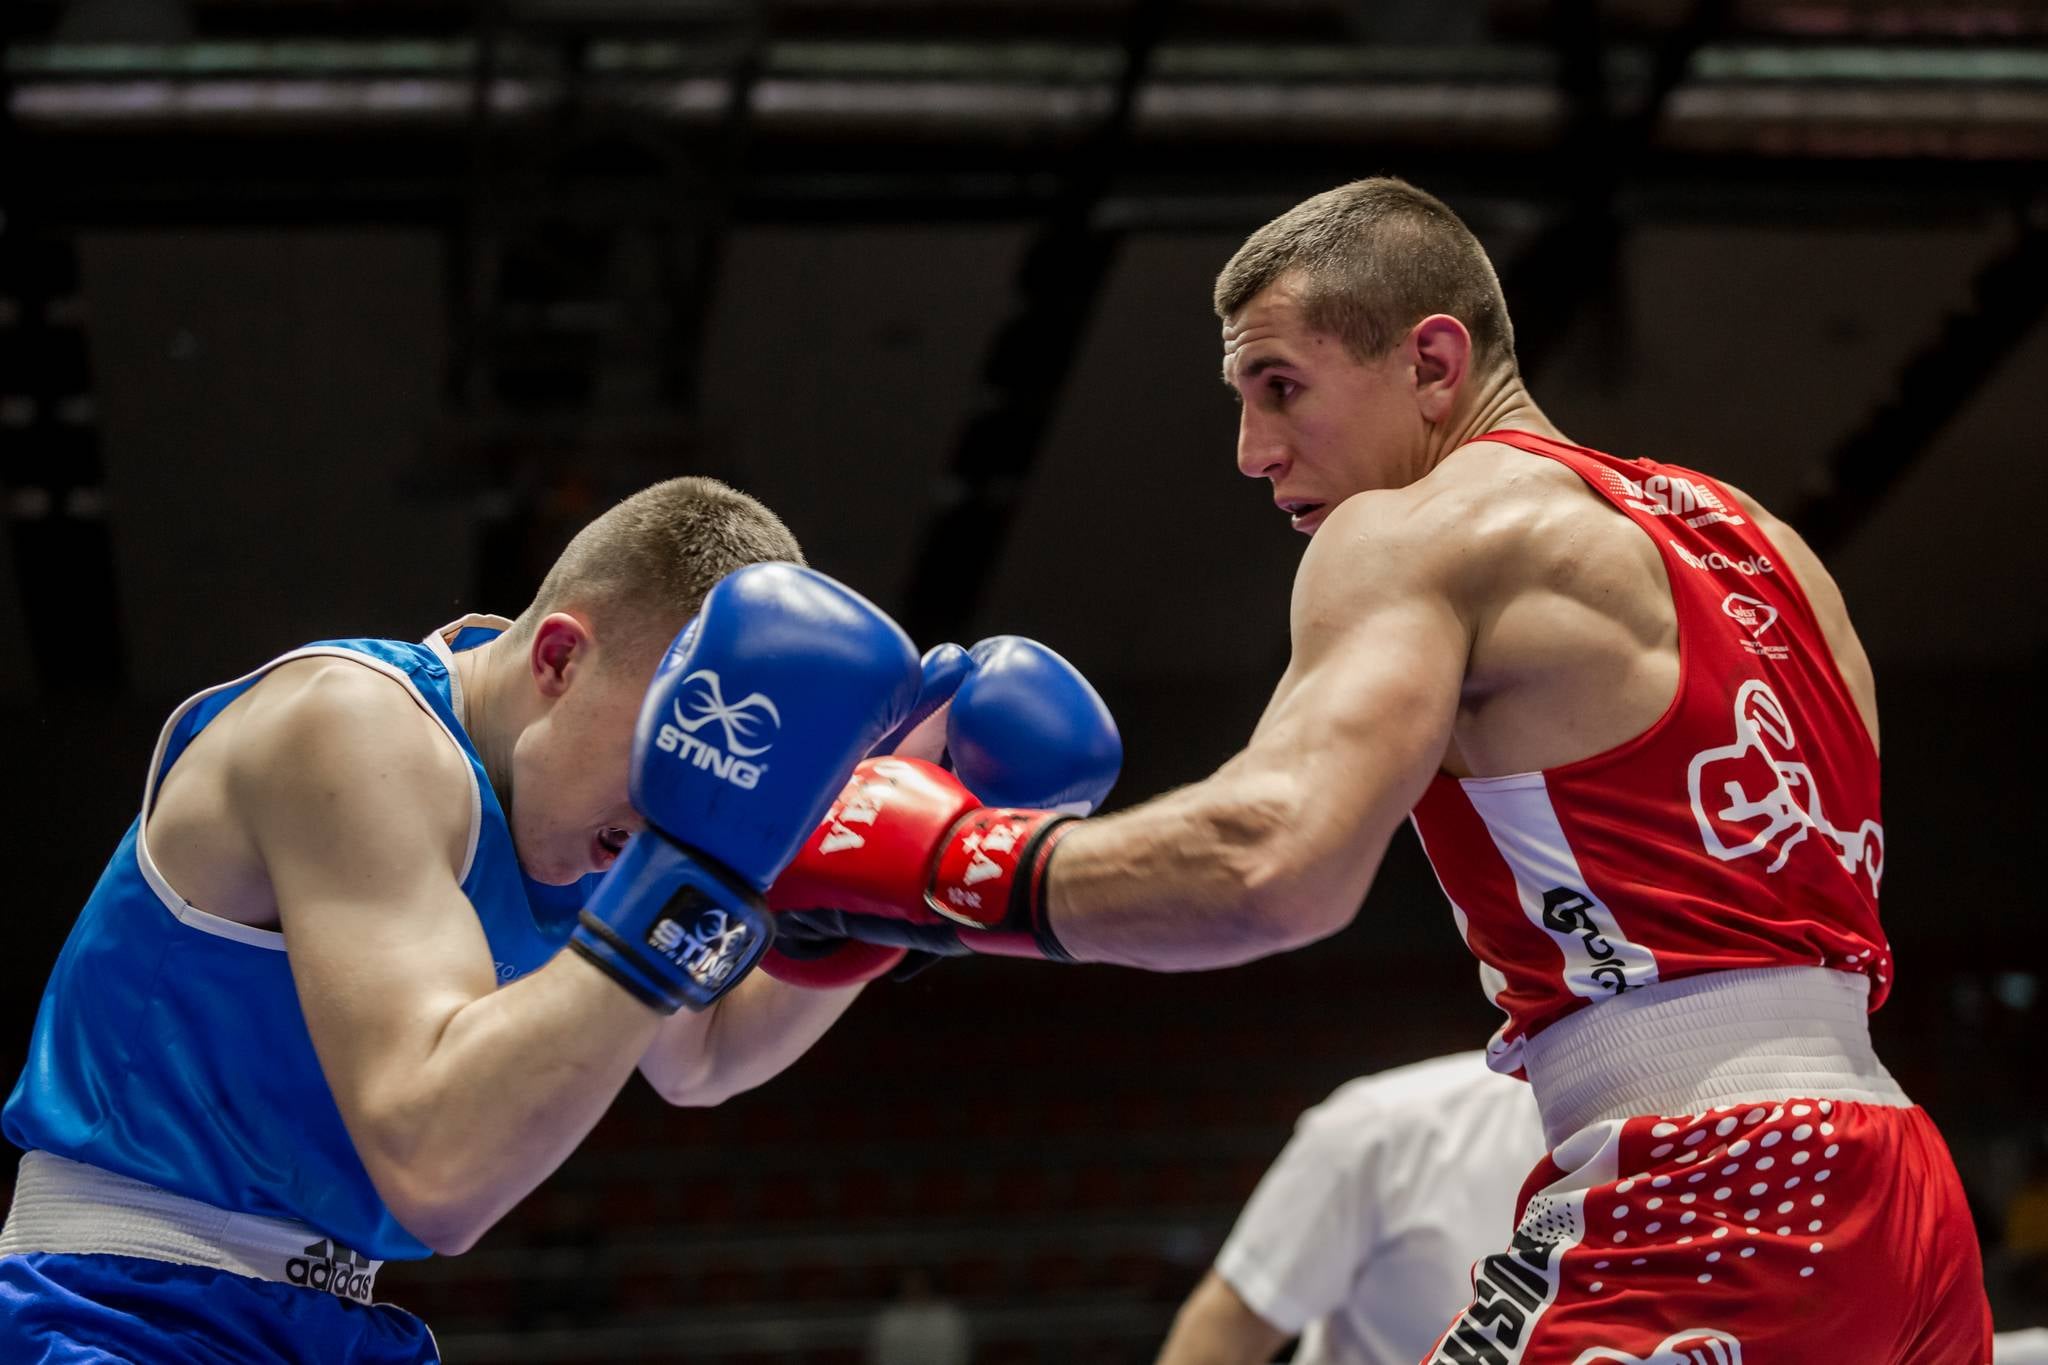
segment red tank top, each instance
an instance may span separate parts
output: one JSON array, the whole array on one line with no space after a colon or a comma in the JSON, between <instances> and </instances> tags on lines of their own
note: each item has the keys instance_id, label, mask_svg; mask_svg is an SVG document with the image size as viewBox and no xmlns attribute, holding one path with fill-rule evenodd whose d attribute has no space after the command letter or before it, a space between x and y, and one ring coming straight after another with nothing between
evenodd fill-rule
<instances>
[{"instance_id":1,"label":"red tank top","mask_svg":"<svg viewBox=\"0 0 2048 1365\"><path fill-rule=\"evenodd\" d=\"M1491 998L1509 1016L1488 1049L1495 1070L1519 1071L1522 1040L1587 1004L1659 981L1715 970L1779 965L1824 966L1868 975L1873 1009L1887 994L1892 965L1877 911L1883 856L1878 757L1805 595L1763 534L1711 478L1678 467L1616 457L1518 432L1496 431L1481 438L1559 461L1653 538L1664 560L1676 611L1680 679L1669 709L1643 734L1602 754L1539 772L1462 780L1439 774L1413 812L1413 820Z\"/></svg>"}]
</instances>

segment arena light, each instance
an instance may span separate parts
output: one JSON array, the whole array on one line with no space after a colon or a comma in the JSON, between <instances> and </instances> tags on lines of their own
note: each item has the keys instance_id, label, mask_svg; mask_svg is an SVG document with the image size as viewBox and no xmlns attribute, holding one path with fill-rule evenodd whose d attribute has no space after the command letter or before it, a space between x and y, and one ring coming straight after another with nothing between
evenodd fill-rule
<instances>
[{"instance_id":1,"label":"arena light","mask_svg":"<svg viewBox=\"0 0 2048 1365\"><path fill-rule=\"evenodd\" d=\"M1662 112L1657 139L1680 150L1793 155L2023 157L2048 151L2048 52L2004 47L1963 49L1728 45L1703 48ZM8 56L11 108L24 131L146 131L152 127L245 130L464 127L476 108L475 45L467 39L134 45L20 44ZM1410 50L1339 44L1204 44L1162 47L1137 95L1135 136L1144 140L1313 142L1358 137L1521 149L1554 136L1566 113L1551 53L1529 46ZM754 131L765 136L973 139L1082 136L1110 107L1123 58L1103 43L809 42L770 44L748 94ZM596 43L578 70L564 70L550 49L511 45L499 50L487 108L514 120L561 108L571 97L586 107L696 126L723 118L732 90L721 50L667 40ZM1644 74L1642 50L1619 47L1607 67L1622 103Z\"/></svg>"}]
</instances>

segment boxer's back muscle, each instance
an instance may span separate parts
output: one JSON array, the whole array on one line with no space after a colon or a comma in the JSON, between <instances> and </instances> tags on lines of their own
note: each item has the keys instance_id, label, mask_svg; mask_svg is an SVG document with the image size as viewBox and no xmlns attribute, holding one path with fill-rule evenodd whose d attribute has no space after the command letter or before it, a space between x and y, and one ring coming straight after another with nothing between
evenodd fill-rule
<instances>
[{"instance_id":1,"label":"boxer's back muscle","mask_svg":"<svg viewBox=\"0 0 2048 1365\"><path fill-rule=\"evenodd\" d=\"M1457 451L1423 482L1445 481L1444 491L1468 507L1479 561L1462 591L1474 634L1458 716L1443 768L1457 777L1487 777L1552 768L1605 752L1638 736L1657 722L1675 698L1679 676L1677 618L1665 565L1655 542L1565 465L1506 446L1481 442ZM1873 738L1877 733L1874 689L1868 664L1833 581L1795 532L1738 494L1813 604L1834 657Z\"/></svg>"}]
</instances>

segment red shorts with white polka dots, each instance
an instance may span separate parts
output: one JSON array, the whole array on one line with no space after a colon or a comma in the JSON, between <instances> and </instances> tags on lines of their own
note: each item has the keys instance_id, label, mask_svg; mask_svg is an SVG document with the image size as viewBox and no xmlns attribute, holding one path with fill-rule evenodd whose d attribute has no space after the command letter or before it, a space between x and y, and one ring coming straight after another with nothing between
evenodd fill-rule
<instances>
[{"instance_id":1,"label":"red shorts with white polka dots","mask_svg":"<svg viewBox=\"0 0 2048 1365\"><path fill-rule=\"evenodd\" d=\"M1474 1300L1440 1339L1424 1365L1820 1365L1989 1365L1992 1329L1975 1234L1949 1152L1921 1109L1808 1098L1721 1107L1693 1117L1639 1117L1596 1124L1562 1143L1530 1173L1512 1245L1474 1265Z\"/></svg>"}]
</instances>

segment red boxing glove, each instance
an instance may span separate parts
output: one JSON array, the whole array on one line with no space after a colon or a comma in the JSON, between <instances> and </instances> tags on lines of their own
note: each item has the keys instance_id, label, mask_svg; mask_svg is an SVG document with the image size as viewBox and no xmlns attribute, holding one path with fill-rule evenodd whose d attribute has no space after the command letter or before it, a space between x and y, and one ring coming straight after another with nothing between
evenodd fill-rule
<instances>
[{"instance_id":1,"label":"red boxing glove","mask_svg":"<svg viewBox=\"0 0 2048 1365\"><path fill-rule=\"evenodd\" d=\"M1074 819L1056 812L983 807L957 779L933 764L914 759L874 758L861 762L820 825L767 892L768 906L779 912L828 908L841 912L848 932L868 941L947 953L960 951L1072 961L1045 921L1043 887L1049 856Z\"/></svg>"},{"instance_id":2,"label":"red boxing glove","mask_svg":"<svg viewBox=\"0 0 2048 1365\"><path fill-rule=\"evenodd\" d=\"M905 948L835 937L807 944L785 924L779 925L776 946L761 960L761 969L771 977L786 984L810 990L829 990L868 983L896 970L908 955Z\"/></svg>"}]
</instances>

